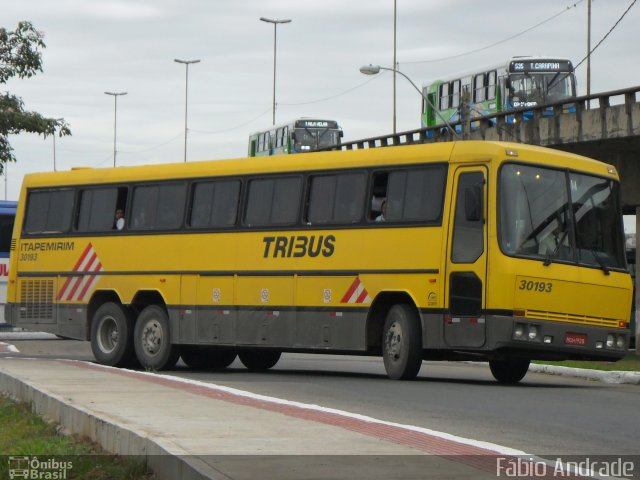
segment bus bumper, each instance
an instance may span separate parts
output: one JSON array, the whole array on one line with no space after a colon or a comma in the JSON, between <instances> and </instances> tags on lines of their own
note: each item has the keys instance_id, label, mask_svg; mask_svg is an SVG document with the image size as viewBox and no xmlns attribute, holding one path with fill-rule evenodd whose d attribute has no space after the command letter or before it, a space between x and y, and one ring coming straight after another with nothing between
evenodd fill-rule
<instances>
[{"instance_id":1,"label":"bus bumper","mask_svg":"<svg viewBox=\"0 0 640 480\"><path fill-rule=\"evenodd\" d=\"M14 326L15 326L13 320L13 315L14 305L10 303L6 303L4 306L4 322L9 325Z\"/></svg>"},{"instance_id":2,"label":"bus bumper","mask_svg":"<svg viewBox=\"0 0 640 480\"><path fill-rule=\"evenodd\" d=\"M487 321L487 332L494 332L487 334L487 347L494 352L521 352L523 356L532 359L618 360L626 355L629 347L630 329L616 328L518 317L488 316Z\"/></svg>"}]
</instances>

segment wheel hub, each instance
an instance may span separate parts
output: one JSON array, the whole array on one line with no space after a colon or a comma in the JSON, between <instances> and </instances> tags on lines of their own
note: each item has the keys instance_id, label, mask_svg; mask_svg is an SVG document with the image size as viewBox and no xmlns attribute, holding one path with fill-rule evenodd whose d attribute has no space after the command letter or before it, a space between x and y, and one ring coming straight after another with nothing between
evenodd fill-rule
<instances>
[{"instance_id":1,"label":"wheel hub","mask_svg":"<svg viewBox=\"0 0 640 480\"><path fill-rule=\"evenodd\" d=\"M401 354L402 348L402 330L400 326L396 321L390 327L387 333L386 342L386 350L389 357L395 361L399 359Z\"/></svg>"},{"instance_id":2,"label":"wheel hub","mask_svg":"<svg viewBox=\"0 0 640 480\"><path fill-rule=\"evenodd\" d=\"M110 317L106 317L102 319L97 338L100 350L106 353L110 353L117 347L119 339L119 333L117 324L114 318Z\"/></svg>"},{"instance_id":3,"label":"wheel hub","mask_svg":"<svg viewBox=\"0 0 640 480\"><path fill-rule=\"evenodd\" d=\"M163 336L161 327L157 321L151 321L146 324L142 332L142 344L145 351L147 353L150 355L156 355L160 349L162 344L162 340Z\"/></svg>"}]
</instances>

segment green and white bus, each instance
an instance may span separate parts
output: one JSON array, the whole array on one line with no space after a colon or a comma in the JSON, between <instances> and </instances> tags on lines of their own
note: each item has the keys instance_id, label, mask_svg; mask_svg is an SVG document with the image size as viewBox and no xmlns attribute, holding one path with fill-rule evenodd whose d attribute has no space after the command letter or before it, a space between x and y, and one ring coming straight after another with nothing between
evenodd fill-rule
<instances>
[{"instance_id":1,"label":"green and white bus","mask_svg":"<svg viewBox=\"0 0 640 480\"><path fill-rule=\"evenodd\" d=\"M557 58L513 57L505 63L461 75L451 77L423 85L423 97L421 123L423 128L444 124L443 119L450 123L459 121L462 92L469 92L471 118L517 109L548 104L564 100L569 102L565 107L569 111L575 108L570 102L576 96L576 80L573 66L570 60ZM553 114L550 107L544 114Z\"/></svg>"},{"instance_id":2,"label":"green and white bus","mask_svg":"<svg viewBox=\"0 0 640 480\"><path fill-rule=\"evenodd\" d=\"M275 126L270 129L252 133L249 137L248 156L250 157L282 154L305 153L340 144L343 133L337 121L313 118L301 118L281 125Z\"/></svg>"}]
</instances>

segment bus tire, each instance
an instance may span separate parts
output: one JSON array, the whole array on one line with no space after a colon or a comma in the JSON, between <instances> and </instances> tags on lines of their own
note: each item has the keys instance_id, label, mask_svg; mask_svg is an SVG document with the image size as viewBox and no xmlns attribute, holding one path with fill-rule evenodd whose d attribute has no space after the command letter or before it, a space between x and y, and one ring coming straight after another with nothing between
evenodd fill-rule
<instances>
[{"instance_id":1,"label":"bus tire","mask_svg":"<svg viewBox=\"0 0 640 480\"><path fill-rule=\"evenodd\" d=\"M269 369L276 365L281 356L281 352L277 350L257 349L253 349L249 350L242 350L238 352L238 356L243 365L248 369L252 371L264 371Z\"/></svg>"},{"instance_id":2,"label":"bus tire","mask_svg":"<svg viewBox=\"0 0 640 480\"><path fill-rule=\"evenodd\" d=\"M506 359L499 359L489 360L489 365L493 376L499 383L508 384L513 384L517 383L524 378L528 370L530 363L530 359L508 358Z\"/></svg>"},{"instance_id":3,"label":"bus tire","mask_svg":"<svg viewBox=\"0 0 640 480\"><path fill-rule=\"evenodd\" d=\"M199 346L191 345L183 345L180 349L181 357L183 361L189 368L198 370L221 369L228 367L234 361L237 356L237 352L233 349L221 347Z\"/></svg>"},{"instance_id":4,"label":"bus tire","mask_svg":"<svg viewBox=\"0 0 640 480\"><path fill-rule=\"evenodd\" d=\"M420 321L415 309L407 304L397 304L390 309L387 315L383 329L382 345L384 366L389 378L396 380L407 380L416 378L422 364L422 350L421 327Z\"/></svg>"},{"instance_id":5,"label":"bus tire","mask_svg":"<svg viewBox=\"0 0 640 480\"><path fill-rule=\"evenodd\" d=\"M137 318L134 333L134 344L136 355L143 369L157 371L170 369L175 366L180 355L178 346L171 343L169 320L168 315L164 308L156 305L151 305L144 308Z\"/></svg>"},{"instance_id":6,"label":"bus tire","mask_svg":"<svg viewBox=\"0 0 640 480\"><path fill-rule=\"evenodd\" d=\"M98 363L114 367L127 366L132 362L134 356L133 337L133 319L129 311L120 304L109 302L100 306L93 316L91 326L90 339L92 351Z\"/></svg>"}]
</instances>

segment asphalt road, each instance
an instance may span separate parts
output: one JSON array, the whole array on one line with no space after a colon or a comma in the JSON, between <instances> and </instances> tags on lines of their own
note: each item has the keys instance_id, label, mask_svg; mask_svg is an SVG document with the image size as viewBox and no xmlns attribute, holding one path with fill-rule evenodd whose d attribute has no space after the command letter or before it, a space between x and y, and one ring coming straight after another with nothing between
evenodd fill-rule
<instances>
[{"instance_id":1,"label":"asphalt road","mask_svg":"<svg viewBox=\"0 0 640 480\"><path fill-rule=\"evenodd\" d=\"M248 372L237 360L227 370L215 372L190 371L181 364L170 374L294 401L314 404L369 416L382 420L427 428L471 439L490 442L523 451L529 454L553 458L558 456L635 455L636 461L640 452L640 386L608 384L569 377L531 373L518 385L508 386L495 383L487 365L450 362L424 362L418 380L406 382L392 381L386 378L381 359L367 357L285 354L273 370L263 373ZM0 342L13 344L21 353L3 354L94 360L88 343L54 338L22 340L6 339L0 335Z\"/></svg>"}]
</instances>

